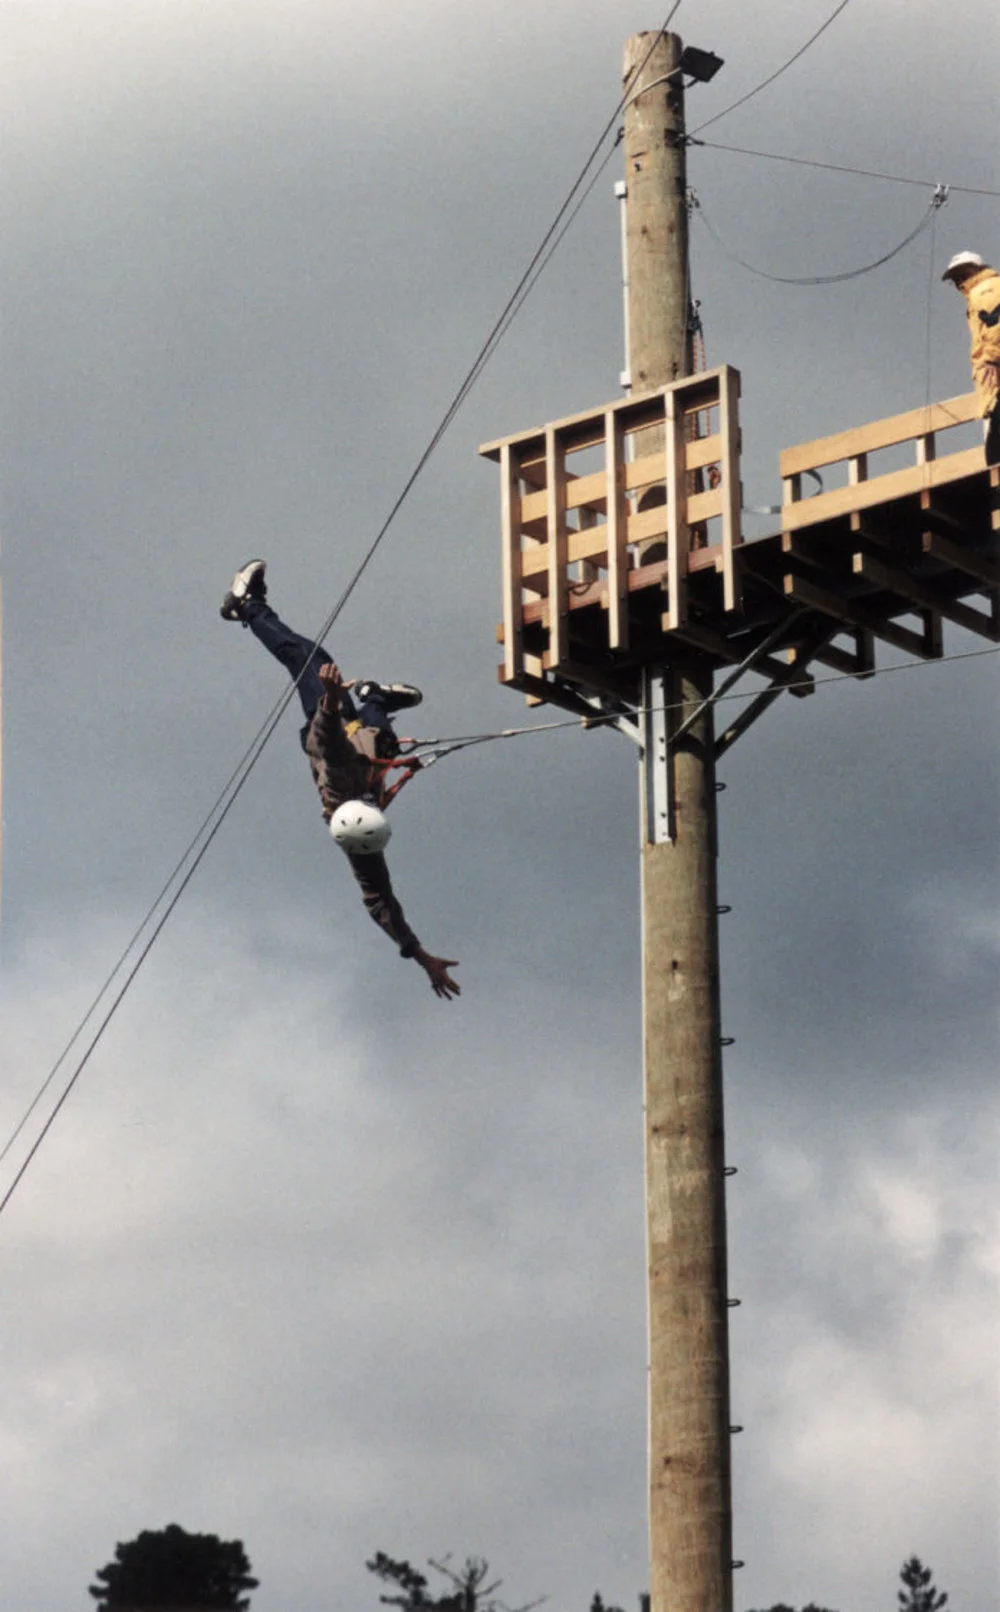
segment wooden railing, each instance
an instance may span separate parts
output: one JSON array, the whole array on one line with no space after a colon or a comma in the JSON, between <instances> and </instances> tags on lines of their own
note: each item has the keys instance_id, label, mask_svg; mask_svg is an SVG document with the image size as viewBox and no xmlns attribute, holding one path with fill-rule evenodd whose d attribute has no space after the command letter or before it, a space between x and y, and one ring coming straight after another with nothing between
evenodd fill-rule
<instances>
[{"instance_id":1,"label":"wooden railing","mask_svg":"<svg viewBox=\"0 0 1000 1612\"><path fill-rule=\"evenodd\" d=\"M782 529L792 531L861 511L956 481L983 469L985 462L982 444L940 455L939 436L976 419L979 411L975 394L969 393L784 450L779 457L783 487ZM847 484L803 498L803 476L839 464L846 464ZM913 443L914 464L870 476L870 455L908 443Z\"/></svg>"},{"instance_id":2,"label":"wooden railing","mask_svg":"<svg viewBox=\"0 0 1000 1612\"><path fill-rule=\"evenodd\" d=\"M724 365L659 390L484 445L479 452L501 464L504 681L515 681L524 670L523 634L526 610L548 629L544 668L556 670L568 657L568 613L584 591L596 590L607 611L607 649L621 651L629 645L629 593L645 572L665 585L664 631L678 628L686 621L686 578L695 565L715 564L722 574L726 610L738 605L734 549L741 542L738 403L739 375ZM710 541L709 522L718 522L718 540Z\"/></svg>"}]
</instances>

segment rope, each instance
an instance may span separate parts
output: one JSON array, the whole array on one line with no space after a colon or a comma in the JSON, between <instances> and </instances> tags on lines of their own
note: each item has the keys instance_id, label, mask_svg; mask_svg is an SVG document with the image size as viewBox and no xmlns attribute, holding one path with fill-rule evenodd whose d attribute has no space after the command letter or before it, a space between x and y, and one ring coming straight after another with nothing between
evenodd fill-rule
<instances>
[{"instance_id":1,"label":"rope","mask_svg":"<svg viewBox=\"0 0 1000 1612\"><path fill-rule=\"evenodd\" d=\"M928 282L925 324L925 407L929 410L931 402L932 362L932 320L936 275L935 263L936 255L936 208L931 221L928 257Z\"/></svg>"},{"instance_id":2,"label":"rope","mask_svg":"<svg viewBox=\"0 0 1000 1612\"><path fill-rule=\"evenodd\" d=\"M0 1203L2 1214L132 983L238 797L288 705L294 697L303 673L289 685L272 707L136 931L127 944L0 1153L0 1162L6 1157L127 962L144 931L153 923L151 933L75 1066L63 1090ZM420 475L497 347L512 324L593 187L618 142L617 138L575 207L576 197L620 113L626 97L623 92L580 172L479 351L432 436L313 643L313 649L321 646L359 583ZM683 1L675 0L639 68L643 67ZM153 918L178 879L177 887L156 923Z\"/></svg>"},{"instance_id":3,"label":"rope","mask_svg":"<svg viewBox=\"0 0 1000 1612\"><path fill-rule=\"evenodd\" d=\"M947 201L947 187L938 186L925 213L916 227L896 246L874 261L855 269L831 274L803 277L795 277L776 275L752 265L732 250L711 224L697 196L692 191L693 207L708 231L727 257L749 272L761 278L780 284L803 286L822 286L846 282L869 273L891 261L918 237L931 221L938 208Z\"/></svg>"},{"instance_id":4,"label":"rope","mask_svg":"<svg viewBox=\"0 0 1000 1612\"><path fill-rule=\"evenodd\" d=\"M424 745L437 752L436 759L470 746L528 735L582 727L587 729L612 725L619 720L619 713L595 714L590 715L476 734L414 742L416 752ZM1000 654L1000 645L990 648L935 657L931 660L919 660L859 671L836 673L823 677L812 677L781 684L782 690L804 687L820 687L844 681L869 680L899 672L912 671L951 662L958 662ZM670 704L633 707L635 716L684 711L691 702L675 702ZM762 690L721 693L712 700L713 705L734 700L754 700Z\"/></svg>"},{"instance_id":5,"label":"rope","mask_svg":"<svg viewBox=\"0 0 1000 1612\"><path fill-rule=\"evenodd\" d=\"M845 8L850 0L840 0L834 11L804 44L786 61L776 70L755 87L723 110L701 124L692 132L692 136L722 119L738 107L743 105L771 84L801 58L831 25Z\"/></svg>"},{"instance_id":6,"label":"rope","mask_svg":"<svg viewBox=\"0 0 1000 1612\"><path fill-rule=\"evenodd\" d=\"M688 143L715 150L857 176L893 183L929 188L937 182L890 174L843 165L708 141L696 140L692 135L687 137ZM954 193L1000 198L1000 191L966 186L950 183L947 188Z\"/></svg>"}]
</instances>

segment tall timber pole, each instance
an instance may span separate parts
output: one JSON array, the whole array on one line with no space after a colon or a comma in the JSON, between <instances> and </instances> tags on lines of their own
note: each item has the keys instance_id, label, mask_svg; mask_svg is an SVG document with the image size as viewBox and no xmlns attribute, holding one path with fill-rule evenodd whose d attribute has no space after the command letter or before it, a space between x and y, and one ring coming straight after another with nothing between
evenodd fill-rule
<instances>
[{"instance_id":1,"label":"tall timber pole","mask_svg":"<svg viewBox=\"0 0 1000 1612\"><path fill-rule=\"evenodd\" d=\"M649 1310L649 1461L652 1612L732 1612L732 1548L724 1150L717 915L714 737L711 706L672 744L670 734L712 694L712 665L693 651L690 659L644 675L644 703L668 707L656 740L652 723L644 759L646 808L642 855L643 985ZM628 365L633 394L669 383L689 374L689 296L683 94L678 36L641 33L627 40L624 59Z\"/></svg>"}]
</instances>

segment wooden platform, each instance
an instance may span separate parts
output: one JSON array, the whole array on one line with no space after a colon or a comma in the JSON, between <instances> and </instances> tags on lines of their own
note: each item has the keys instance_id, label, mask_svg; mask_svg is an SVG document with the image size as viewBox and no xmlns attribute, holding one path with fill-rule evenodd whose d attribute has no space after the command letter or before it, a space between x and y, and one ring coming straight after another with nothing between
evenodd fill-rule
<instances>
[{"instance_id":1,"label":"wooden platform","mask_svg":"<svg viewBox=\"0 0 1000 1612\"><path fill-rule=\"evenodd\" d=\"M501 682L523 690L531 703L548 702L586 715L596 707L636 707L642 670L707 655L717 672L757 672L768 684L717 743L721 752L785 689L801 696L812 691L812 663L861 676L874 671L876 642L925 659L941 655L945 620L1000 643L1000 467L986 468L974 394L950 399L785 450L780 459L783 499L779 531L747 542L742 541L737 372L725 365L651 393L486 444L479 451L500 463L503 593Z\"/></svg>"}]
</instances>

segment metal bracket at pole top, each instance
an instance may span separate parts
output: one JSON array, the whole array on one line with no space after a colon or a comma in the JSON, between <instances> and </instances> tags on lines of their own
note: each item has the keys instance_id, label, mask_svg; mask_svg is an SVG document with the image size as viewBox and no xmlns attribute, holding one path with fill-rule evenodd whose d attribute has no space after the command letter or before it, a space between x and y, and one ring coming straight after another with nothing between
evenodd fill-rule
<instances>
[{"instance_id":1,"label":"metal bracket at pole top","mask_svg":"<svg viewBox=\"0 0 1000 1612\"><path fill-rule=\"evenodd\" d=\"M642 737L642 829L644 844L659 844L673 842L675 834L672 764L670 755L671 683L668 671L661 667L643 667L641 674L640 730Z\"/></svg>"}]
</instances>

